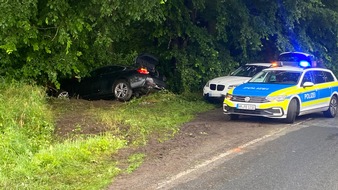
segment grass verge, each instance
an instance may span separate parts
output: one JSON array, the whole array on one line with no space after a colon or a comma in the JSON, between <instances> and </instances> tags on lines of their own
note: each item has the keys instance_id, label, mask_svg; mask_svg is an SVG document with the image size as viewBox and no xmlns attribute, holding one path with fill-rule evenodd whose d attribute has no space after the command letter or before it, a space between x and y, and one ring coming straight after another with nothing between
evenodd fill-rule
<instances>
[{"instance_id":1,"label":"grass verge","mask_svg":"<svg viewBox=\"0 0 338 190\"><path fill-rule=\"evenodd\" d=\"M164 91L127 102L104 107L88 106L89 102L78 105L71 105L68 100L59 100L47 101L44 90L38 87L19 82L7 82L0 83L0 163L0 189L103 189L109 185L114 178L122 172L130 173L139 167L146 155L136 153L130 156L127 161L129 165L126 169L122 170L118 167L119 160L115 159L113 155L117 155L119 149L148 144L147 141L155 135L159 141L164 141L174 136L179 130L180 125L192 119L196 113L202 112L213 108L213 106L202 101L199 96L193 94L187 95L177 95ZM66 127L74 127L75 131L83 134L74 135L61 141L55 132L58 127L57 120L71 113L77 113L80 109L85 117L81 119L82 123L73 123ZM88 129L100 126L104 128L97 134L84 133L84 122ZM92 122L89 126L88 121Z\"/></svg>"}]
</instances>

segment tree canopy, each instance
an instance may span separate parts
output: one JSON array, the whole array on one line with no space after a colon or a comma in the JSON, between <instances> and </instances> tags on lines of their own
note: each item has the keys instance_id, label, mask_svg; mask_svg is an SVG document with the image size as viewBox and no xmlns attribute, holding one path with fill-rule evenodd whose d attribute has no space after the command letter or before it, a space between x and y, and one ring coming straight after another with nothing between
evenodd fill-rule
<instances>
[{"instance_id":1,"label":"tree canopy","mask_svg":"<svg viewBox=\"0 0 338 190\"><path fill-rule=\"evenodd\" d=\"M334 0L279 0L275 1L263 0L157 0L85 0L81 1L69 0L18 0L12 1L0 0L0 28L0 75L20 79L30 79L42 84L52 83L57 85L59 80L77 75L84 76L93 68L106 64L131 65L138 54L145 52L151 53L159 57L161 61L160 70L167 76L170 89L176 92L200 90L206 81L211 78L226 74L235 67L246 62L266 62L274 60L278 54L284 51L301 51L311 53L322 59L329 68L337 72L338 45L338 2Z\"/></svg>"}]
</instances>

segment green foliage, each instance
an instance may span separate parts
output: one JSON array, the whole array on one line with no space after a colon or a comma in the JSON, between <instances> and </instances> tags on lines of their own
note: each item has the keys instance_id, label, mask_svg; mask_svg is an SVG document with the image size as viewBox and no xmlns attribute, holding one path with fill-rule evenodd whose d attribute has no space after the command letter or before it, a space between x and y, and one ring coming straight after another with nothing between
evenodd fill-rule
<instances>
[{"instance_id":1,"label":"green foliage","mask_svg":"<svg viewBox=\"0 0 338 190\"><path fill-rule=\"evenodd\" d=\"M7 183L6 179L10 179L15 172L20 169L19 165L29 159L42 148L48 147L52 140L53 126L53 119L50 111L46 105L44 92L39 87L28 85L22 82L10 81L3 79L0 83L0 158L1 166L0 168L1 172L0 181ZM4 190L3 182L0 185Z\"/></svg>"},{"instance_id":2,"label":"green foliage","mask_svg":"<svg viewBox=\"0 0 338 190\"><path fill-rule=\"evenodd\" d=\"M130 39L128 32L128 27L132 22L145 21L155 21L159 22L162 20L161 11L156 11L156 7L160 6L160 1L156 0L128 1L128 2L120 0L114 1L88 0L79 2L65 1L35 0L22 2L16 1L3 1L0 5L0 10L6 10L0 13L1 18L0 23L1 28L0 35L0 49L1 64L0 69L4 74L14 78L32 78L40 83L44 83L51 82L57 84L59 79L76 75L84 75L91 69L98 66L109 63L122 53L129 53L134 51L132 49L125 52L114 52L115 46L114 42L118 42L122 40Z\"/></svg>"},{"instance_id":3,"label":"green foliage","mask_svg":"<svg viewBox=\"0 0 338 190\"><path fill-rule=\"evenodd\" d=\"M126 145L126 141L108 133L91 137L81 138L74 140L67 140L61 143L53 141L54 121L51 109L47 104L44 90L36 86L29 85L22 82L11 81L3 79L0 83L0 166L0 189L101 189L110 183L111 179L120 172L115 161L111 159L111 155L116 153L118 149L122 148Z\"/></svg>"},{"instance_id":4,"label":"green foliage","mask_svg":"<svg viewBox=\"0 0 338 190\"><path fill-rule=\"evenodd\" d=\"M10 153L10 155L6 155L10 160L15 159L16 155L20 156L21 155L27 156L36 152L41 148L49 144L51 140L51 133L53 132L52 117L51 113L46 105L45 98L45 94L43 90L35 86L28 85L21 82L9 81L3 79L0 83L0 128L1 144L7 146L1 146L2 149L0 154L5 154ZM6 162L6 160L1 160L1 162Z\"/></svg>"},{"instance_id":5,"label":"green foliage","mask_svg":"<svg viewBox=\"0 0 338 190\"><path fill-rule=\"evenodd\" d=\"M285 51L302 51L312 53L322 59L329 68L338 71L335 61L338 57L337 50L338 39L337 34L338 22L337 3L333 0L313 0L309 1L295 0L282 0L278 1L260 0L229 0L225 2L220 0L211 1L203 0L174 0L170 1L156 0L125 1L121 0L108 1L100 0L87 0L79 2L72 1L28 0L24 2L14 1L4 1L0 3L0 27L0 74L16 78L27 78L36 80L39 84L54 83L57 87L59 81L63 78L71 77L75 75L84 76L93 68L107 64L116 64L131 65L137 55L143 52L149 52L159 56L161 61L159 68L167 77L170 90L175 92L200 91L205 82L211 78L227 74L237 66L249 62L266 62L274 60L279 53Z\"/></svg>"}]
</instances>

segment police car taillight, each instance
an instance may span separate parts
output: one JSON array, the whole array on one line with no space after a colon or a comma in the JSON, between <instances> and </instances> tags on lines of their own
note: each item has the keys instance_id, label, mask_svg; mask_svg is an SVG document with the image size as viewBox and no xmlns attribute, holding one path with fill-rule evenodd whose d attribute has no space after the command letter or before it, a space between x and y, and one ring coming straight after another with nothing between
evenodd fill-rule
<instances>
[{"instance_id":1,"label":"police car taillight","mask_svg":"<svg viewBox=\"0 0 338 190\"><path fill-rule=\"evenodd\" d=\"M138 69L137 72L141 74L149 74L149 71L145 68L142 67Z\"/></svg>"}]
</instances>

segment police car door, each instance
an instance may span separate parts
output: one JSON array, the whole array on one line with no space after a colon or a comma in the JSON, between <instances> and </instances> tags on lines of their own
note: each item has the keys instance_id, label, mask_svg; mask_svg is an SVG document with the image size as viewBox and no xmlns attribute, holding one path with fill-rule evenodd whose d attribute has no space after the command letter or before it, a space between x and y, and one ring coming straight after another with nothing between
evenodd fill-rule
<instances>
[{"instance_id":1,"label":"police car door","mask_svg":"<svg viewBox=\"0 0 338 190\"><path fill-rule=\"evenodd\" d=\"M301 84L302 92L300 93L301 103L301 112L308 111L314 109L316 109L318 106L316 101L319 95L318 92L317 87L315 84L313 71L306 71L306 72L303 77Z\"/></svg>"},{"instance_id":2,"label":"police car door","mask_svg":"<svg viewBox=\"0 0 338 190\"><path fill-rule=\"evenodd\" d=\"M331 73L327 73L324 71L313 71L315 82L315 86L317 87L318 95L317 101L318 103L318 107L316 108L320 108L327 107L330 101L331 96L332 92L332 83L334 79L333 79L332 75L329 74Z\"/></svg>"}]
</instances>

